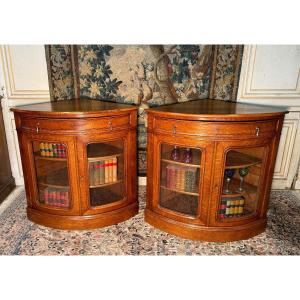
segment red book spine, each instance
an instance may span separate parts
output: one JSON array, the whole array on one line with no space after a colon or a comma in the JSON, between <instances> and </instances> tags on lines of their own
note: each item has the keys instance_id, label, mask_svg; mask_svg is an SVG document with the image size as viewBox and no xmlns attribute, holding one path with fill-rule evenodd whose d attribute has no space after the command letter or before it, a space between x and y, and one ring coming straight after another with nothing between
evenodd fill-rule
<instances>
[{"instance_id":1,"label":"red book spine","mask_svg":"<svg viewBox=\"0 0 300 300\"><path fill-rule=\"evenodd\" d=\"M61 192L59 191L56 192L57 200L57 206L61 207L62 206L61 203Z\"/></svg>"},{"instance_id":2,"label":"red book spine","mask_svg":"<svg viewBox=\"0 0 300 300\"><path fill-rule=\"evenodd\" d=\"M48 203L50 205L52 205L53 201L52 202L53 197L53 193L52 190L49 189L49 190L48 194L49 192Z\"/></svg>"},{"instance_id":3,"label":"red book spine","mask_svg":"<svg viewBox=\"0 0 300 300\"><path fill-rule=\"evenodd\" d=\"M66 146L64 145L62 145L62 157L65 158L66 158Z\"/></svg>"},{"instance_id":4,"label":"red book spine","mask_svg":"<svg viewBox=\"0 0 300 300\"><path fill-rule=\"evenodd\" d=\"M176 177L175 179L176 175L176 170L174 166L173 166L171 167L170 168L170 188L173 189L175 188L176 181L175 183Z\"/></svg>"}]
</instances>

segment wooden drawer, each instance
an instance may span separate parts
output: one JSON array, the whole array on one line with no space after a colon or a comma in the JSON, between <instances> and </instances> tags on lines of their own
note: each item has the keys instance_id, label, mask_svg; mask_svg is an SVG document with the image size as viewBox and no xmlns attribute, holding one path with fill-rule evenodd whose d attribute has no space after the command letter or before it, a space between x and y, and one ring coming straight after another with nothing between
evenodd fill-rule
<instances>
[{"instance_id":1,"label":"wooden drawer","mask_svg":"<svg viewBox=\"0 0 300 300\"><path fill-rule=\"evenodd\" d=\"M114 117L90 118L82 120L80 119L47 119L37 118L35 119L25 118L21 120L21 125L22 129L38 132L46 132L53 131L51 132L65 131L74 132L92 130L98 130L111 131L117 128L124 127L129 127L130 123L130 114Z\"/></svg>"},{"instance_id":2,"label":"wooden drawer","mask_svg":"<svg viewBox=\"0 0 300 300\"><path fill-rule=\"evenodd\" d=\"M212 122L190 121L171 119L156 118L154 121L154 131L163 132L169 133L174 135L181 134L189 135L206 136L221 136L234 135L243 138L243 136L253 137L260 136L268 136L276 133L277 124L276 120L265 121L245 122Z\"/></svg>"}]
</instances>

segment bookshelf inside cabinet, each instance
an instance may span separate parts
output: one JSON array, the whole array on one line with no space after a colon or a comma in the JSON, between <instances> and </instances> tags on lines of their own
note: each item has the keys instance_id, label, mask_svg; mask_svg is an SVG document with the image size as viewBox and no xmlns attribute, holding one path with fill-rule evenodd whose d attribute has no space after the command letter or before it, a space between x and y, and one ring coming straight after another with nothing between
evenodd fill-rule
<instances>
[{"instance_id":1,"label":"bookshelf inside cabinet","mask_svg":"<svg viewBox=\"0 0 300 300\"><path fill-rule=\"evenodd\" d=\"M199 148L187 147L189 146L184 147L177 145L173 145L165 143L161 143L161 168L160 175L161 173L160 184L160 206L176 213L187 214L193 216L197 214L198 204L197 205L199 194L198 190L200 174L201 160L201 151Z\"/></svg>"},{"instance_id":2,"label":"bookshelf inside cabinet","mask_svg":"<svg viewBox=\"0 0 300 300\"><path fill-rule=\"evenodd\" d=\"M109 226L126 220L138 213L137 190L135 185L136 179L136 144L137 106L87 99L72 99L60 101L22 106L13 108L21 151L21 155L27 199L27 215L30 220L44 226L61 229L91 229ZM106 162L110 167L107 178L100 182L100 178L95 170L99 163Z\"/></svg>"},{"instance_id":3,"label":"bookshelf inside cabinet","mask_svg":"<svg viewBox=\"0 0 300 300\"><path fill-rule=\"evenodd\" d=\"M124 141L121 139L117 140L98 143L89 143L87 146L87 154L89 178L89 188L90 190L89 195L91 207L103 206L104 205L119 201L124 198L124 152ZM102 190L102 196L98 195Z\"/></svg>"}]
</instances>

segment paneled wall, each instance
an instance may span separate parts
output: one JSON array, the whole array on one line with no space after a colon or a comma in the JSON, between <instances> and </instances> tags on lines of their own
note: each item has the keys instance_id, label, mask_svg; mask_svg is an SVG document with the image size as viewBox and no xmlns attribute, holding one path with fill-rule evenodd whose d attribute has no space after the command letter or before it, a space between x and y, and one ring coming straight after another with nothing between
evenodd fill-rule
<instances>
[{"instance_id":1,"label":"paneled wall","mask_svg":"<svg viewBox=\"0 0 300 300\"><path fill-rule=\"evenodd\" d=\"M273 184L273 188L283 189L294 187L300 189L300 175L299 171L300 147L300 45L246 45L244 50L237 101L266 105L277 105L288 106L290 113L286 115L281 137L275 169Z\"/></svg>"},{"instance_id":2,"label":"paneled wall","mask_svg":"<svg viewBox=\"0 0 300 300\"><path fill-rule=\"evenodd\" d=\"M48 80L46 63L44 45L11 45L9 46L0 46L0 92L3 97L2 103L5 127L6 131L12 174L15 179L17 185L23 185L23 176L21 162L19 152L19 148L13 113L9 111L10 107L18 105L50 101Z\"/></svg>"}]
</instances>

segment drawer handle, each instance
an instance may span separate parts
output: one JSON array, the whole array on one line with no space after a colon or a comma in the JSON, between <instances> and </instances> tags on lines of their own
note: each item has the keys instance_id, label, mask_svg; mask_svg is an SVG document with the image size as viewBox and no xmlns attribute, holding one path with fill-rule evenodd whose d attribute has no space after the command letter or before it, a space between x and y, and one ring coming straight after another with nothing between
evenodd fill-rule
<instances>
[{"instance_id":1,"label":"drawer handle","mask_svg":"<svg viewBox=\"0 0 300 300\"><path fill-rule=\"evenodd\" d=\"M176 125L173 125L172 127L172 131L173 135L176 135L176 129L177 129Z\"/></svg>"},{"instance_id":2,"label":"drawer handle","mask_svg":"<svg viewBox=\"0 0 300 300\"><path fill-rule=\"evenodd\" d=\"M258 127L256 127L256 136L258 136L260 132L260 128Z\"/></svg>"},{"instance_id":3,"label":"drawer handle","mask_svg":"<svg viewBox=\"0 0 300 300\"><path fill-rule=\"evenodd\" d=\"M109 121L108 123L109 129L111 132L113 128L112 127L112 121Z\"/></svg>"},{"instance_id":4,"label":"drawer handle","mask_svg":"<svg viewBox=\"0 0 300 300\"><path fill-rule=\"evenodd\" d=\"M36 126L36 133L39 133L40 130L39 125L41 124L37 123Z\"/></svg>"}]
</instances>

